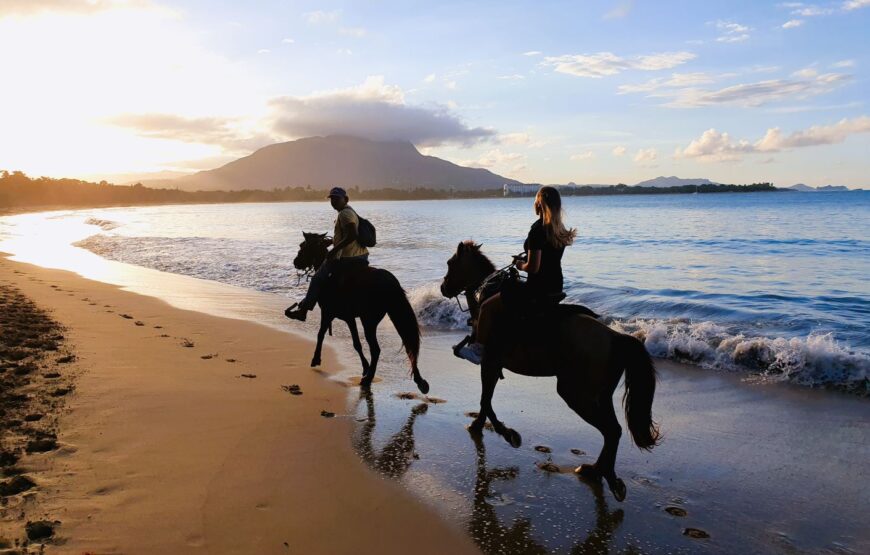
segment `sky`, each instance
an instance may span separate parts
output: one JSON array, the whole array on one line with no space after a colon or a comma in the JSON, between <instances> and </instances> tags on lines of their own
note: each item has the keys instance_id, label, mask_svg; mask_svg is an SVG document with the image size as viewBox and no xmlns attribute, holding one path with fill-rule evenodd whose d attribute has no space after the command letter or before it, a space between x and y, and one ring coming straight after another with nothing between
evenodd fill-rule
<instances>
[{"instance_id":1,"label":"sky","mask_svg":"<svg viewBox=\"0 0 870 555\"><path fill-rule=\"evenodd\" d=\"M314 135L349 134L380 140L409 140L424 153L528 182L552 183L631 184L660 175L710 179L722 183L831 184L870 188L870 86L870 0L841 0L815 3L743 1L495 1L461 2L375 1L315 2L284 0L237 2L209 0L0 0L0 168L38 175L119 181L213 168L272 143Z\"/></svg>"}]
</instances>

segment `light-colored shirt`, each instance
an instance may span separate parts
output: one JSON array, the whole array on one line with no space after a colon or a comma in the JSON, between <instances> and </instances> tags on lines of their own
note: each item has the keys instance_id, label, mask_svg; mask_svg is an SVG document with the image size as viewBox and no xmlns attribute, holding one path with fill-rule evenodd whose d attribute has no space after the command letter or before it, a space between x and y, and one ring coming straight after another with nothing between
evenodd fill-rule
<instances>
[{"instance_id":1,"label":"light-colored shirt","mask_svg":"<svg viewBox=\"0 0 870 555\"><path fill-rule=\"evenodd\" d=\"M340 243L345 239L344 228L347 224L352 224L354 228L358 230L359 219L356 213L350 206L347 206L338 213L335 223L335 227L333 236L334 240L334 246ZM359 244L356 239L344 247L337 253L336 258L342 258L362 256L369 254L367 248Z\"/></svg>"}]
</instances>

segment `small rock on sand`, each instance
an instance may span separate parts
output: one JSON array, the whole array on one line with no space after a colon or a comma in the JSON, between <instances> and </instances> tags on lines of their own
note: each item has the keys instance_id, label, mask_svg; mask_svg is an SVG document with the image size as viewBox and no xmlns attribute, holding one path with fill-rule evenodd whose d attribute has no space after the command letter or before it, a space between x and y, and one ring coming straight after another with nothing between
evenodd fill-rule
<instances>
[{"instance_id":1,"label":"small rock on sand","mask_svg":"<svg viewBox=\"0 0 870 555\"><path fill-rule=\"evenodd\" d=\"M707 532L700 529L694 528L684 528L682 534L695 539L705 539L711 537Z\"/></svg>"}]
</instances>

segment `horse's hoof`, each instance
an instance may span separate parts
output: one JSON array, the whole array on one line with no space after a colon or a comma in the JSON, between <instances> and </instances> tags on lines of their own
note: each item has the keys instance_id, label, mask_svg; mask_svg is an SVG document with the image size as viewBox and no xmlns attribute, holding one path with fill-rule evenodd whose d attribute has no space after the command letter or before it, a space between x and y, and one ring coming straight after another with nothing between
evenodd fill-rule
<instances>
[{"instance_id":1,"label":"horse's hoof","mask_svg":"<svg viewBox=\"0 0 870 555\"><path fill-rule=\"evenodd\" d=\"M522 443L522 439L520 434L516 431L508 428L505 432L504 435L505 440L514 448L519 448Z\"/></svg>"},{"instance_id":2,"label":"horse's hoof","mask_svg":"<svg viewBox=\"0 0 870 555\"><path fill-rule=\"evenodd\" d=\"M608 482L611 491L618 502L624 501L627 492L625 484L622 479L616 478L613 480Z\"/></svg>"},{"instance_id":3,"label":"horse's hoof","mask_svg":"<svg viewBox=\"0 0 870 555\"><path fill-rule=\"evenodd\" d=\"M574 473L586 480L593 481L600 481L601 476L598 470L595 465L583 464L575 469Z\"/></svg>"},{"instance_id":4,"label":"horse's hoof","mask_svg":"<svg viewBox=\"0 0 870 555\"><path fill-rule=\"evenodd\" d=\"M319 358L313 358L311 361L311 366L312 368L317 367L321 365L321 359Z\"/></svg>"},{"instance_id":5,"label":"horse's hoof","mask_svg":"<svg viewBox=\"0 0 870 555\"><path fill-rule=\"evenodd\" d=\"M428 394L430 387L427 381L426 380L421 378L419 381L415 380L415 382L417 385L419 389L422 394Z\"/></svg>"}]
</instances>

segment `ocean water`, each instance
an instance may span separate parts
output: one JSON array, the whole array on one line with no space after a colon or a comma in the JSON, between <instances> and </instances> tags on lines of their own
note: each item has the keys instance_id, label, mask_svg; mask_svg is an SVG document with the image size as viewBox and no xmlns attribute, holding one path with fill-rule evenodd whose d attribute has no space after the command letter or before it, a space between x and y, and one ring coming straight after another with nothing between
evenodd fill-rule
<instances>
[{"instance_id":1,"label":"ocean water","mask_svg":"<svg viewBox=\"0 0 870 555\"><path fill-rule=\"evenodd\" d=\"M870 192L812 194L780 193L591 197L565 198L567 222L578 229L577 244L567 249L563 261L568 299L594 308L614 328L641 337L652 354L713 370L739 372L764 379L843 389L863 395L870 393ZM170 206L96 210L74 213L93 227L93 234L75 244L109 259L297 298L305 291L291 264L304 232L330 232L335 212L325 203ZM393 271L404 285L423 324L431 330L461 330L466 318L454 301L443 298L437 288L458 241L474 239L498 267L519 251L528 228L535 218L528 198L505 199L352 203L359 212L377 224L379 243L370 256L373 264Z\"/></svg>"}]
</instances>

